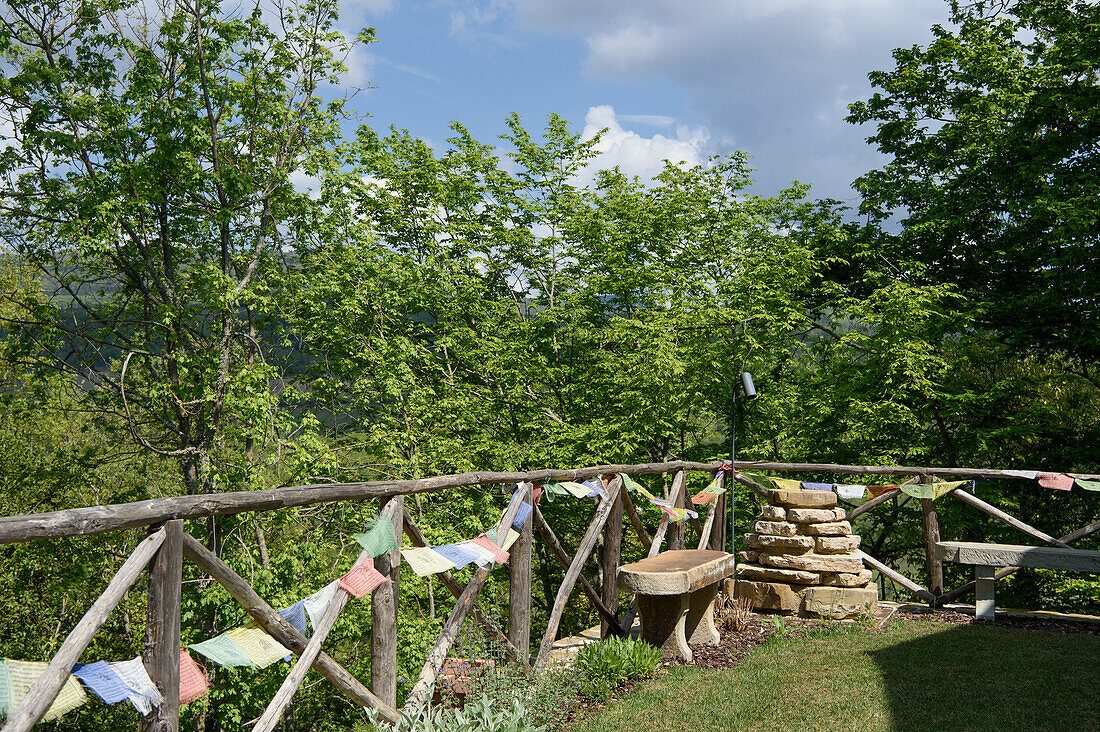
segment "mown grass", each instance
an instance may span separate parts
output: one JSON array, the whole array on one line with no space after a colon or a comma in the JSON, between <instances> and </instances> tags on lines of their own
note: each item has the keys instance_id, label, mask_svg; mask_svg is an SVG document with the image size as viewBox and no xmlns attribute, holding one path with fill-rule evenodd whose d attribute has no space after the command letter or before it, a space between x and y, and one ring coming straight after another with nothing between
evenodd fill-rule
<instances>
[{"instance_id":1,"label":"mown grass","mask_svg":"<svg viewBox=\"0 0 1100 732\"><path fill-rule=\"evenodd\" d=\"M983 625L951 625L926 622L895 622L879 633L845 625L817 631L800 638L781 638L756 649L735 668L715 670L673 666L657 680L640 686L599 713L570 727L576 732L716 730L1022 730L1100 730L1100 636L1014 629Z\"/></svg>"}]
</instances>

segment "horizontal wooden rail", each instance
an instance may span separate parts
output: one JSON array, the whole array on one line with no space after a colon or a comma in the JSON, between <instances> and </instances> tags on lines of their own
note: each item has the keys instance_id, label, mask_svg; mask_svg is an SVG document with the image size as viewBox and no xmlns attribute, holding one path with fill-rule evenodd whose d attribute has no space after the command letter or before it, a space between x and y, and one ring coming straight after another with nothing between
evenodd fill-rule
<instances>
[{"instance_id":1,"label":"horizontal wooden rail","mask_svg":"<svg viewBox=\"0 0 1100 732\"><path fill-rule=\"evenodd\" d=\"M1058 471L1020 470L975 468L896 466L862 466L816 463L786 463L737 460L736 464L737 470L759 470L836 473L842 474L939 476L965 478L1024 478L1026 473L1054 472ZM1085 480L1100 480L1100 474L1061 473L1068 476Z\"/></svg>"},{"instance_id":2,"label":"horizontal wooden rail","mask_svg":"<svg viewBox=\"0 0 1100 732\"><path fill-rule=\"evenodd\" d=\"M553 481L573 481L619 472L635 475L658 474L673 471L713 472L726 463L717 461L709 463L676 461L631 465L607 465L565 470L539 470L513 473L475 472L418 479L310 485L261 490L161 498L129 503L71 509L31 515L0 517L0 545L37 539L89 535L149 525L172 519L195 519L218 515L230 515L250 511L265 511L349 500L358 500L441 491L451 488L479 485Z\"/></svg>"}]
</instances>

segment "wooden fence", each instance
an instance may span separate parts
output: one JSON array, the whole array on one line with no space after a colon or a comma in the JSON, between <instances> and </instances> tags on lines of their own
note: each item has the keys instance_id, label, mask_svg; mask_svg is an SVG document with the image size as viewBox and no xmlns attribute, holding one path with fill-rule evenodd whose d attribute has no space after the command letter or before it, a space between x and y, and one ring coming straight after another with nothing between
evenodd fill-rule
<instances>
[{"instance_id":1,"label":"wooden fence","mask_svg":"<svg viewBox=\"0 0 1100 732\"><path fill-rule=\"evenodd\" d=\"M602 620L603 635L625 633L633 620L630 609L620 614L617 577L625 517L649 556L667 549L726 547L732 491L709 503L705 516L671 524L666 513L651 536L619 475L673 475L666 498L673 507L690 507L686 483L687 472L715 472L723 483L729 478L728 463L674 462L505 473L477 472L420 479L300 486L257 491L166 498L21 516L0 517L0 544L86 535L143 527L150 531L66 638L19 708L13 710L2 732L26 732L43 716L73 667L114 608L148 566L149 578L144 663L166 701L141 721L143 731L174 732L178 729L181 571L184 557L222 585L265 631L299 658L253 730L271 732L311 667L356 705L377 711L384 719L396 720L398 583L385 583L372 593L371 681L369 689L320 648L350 596L341 589L308 639L289 624L240 576L183 528L185 520L343 501L379 500L379 519L392 521L397 536L405 535L413 546L428 546L424 536L404 504L404 496L481 485L517 484L523 501L532 504L532 484L550 481L575 481L604 476L606 486L574 555L570 556L535 503L512 550L508 568L510 580L508 626L502 630L476 602L493 566L478 568L464 587L449 571L436 575L457 600L415 683L405 709L425 703L466 618L470 616L520 664L545 665L573 589L578 584ZM548 624L534 654L530 654L532 541L536 532L566 572L549 613ZM1019 477L999 470L774 463L737 461L737 469L845 474L908 476L928 483L939 477ZM933 500L921 499L929 588L923 587L865 553L864 562L932 604L941 604L973 590L973 582L945 593L942 588L942 569L933 551L940 530ZM1097 522L1061 538L1052 537L958 488L950 495L1044 543L1060 547L1100 530ZM602 534L602 586L595 588L581 572ZM398 577L401 556L394 550L375 559L375 568L392 580ZM898 496L898 488L847 511L850 520ZM510 527L522 501L511 501L497 527L499 537ZM766 488L740 474L737 480L762 496ZM1015 570L1005 567L998 578Z\"/></svg>"}]
</instances>

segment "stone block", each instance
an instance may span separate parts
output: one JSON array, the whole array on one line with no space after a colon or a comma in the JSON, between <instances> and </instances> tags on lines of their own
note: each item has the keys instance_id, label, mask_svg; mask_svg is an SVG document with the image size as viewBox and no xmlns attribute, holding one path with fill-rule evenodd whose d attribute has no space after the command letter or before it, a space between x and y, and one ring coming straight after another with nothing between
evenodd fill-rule
<instances>
[{"instance_id":1,"label":"stone block","mask_svg":"<svg viewBox=\"0 0 1100 732\"><path fill-rule=\"evenodd\" d=\"M814 572L857 573L863 569L861 558L842 555L828 555L806 554L796 556L761 554L759 560L761 565Z\"/></svg>"},{"instance_id":2,"label":"stone block","mask_svg":"<svg viewBox=\"0 0 1100 732\"><path fill-rule=\"evenodd\" d=\"M757 520L752 527L752 531L757 534L787 537L791 537L801 533L798 525L786 522L778 521L767 521Z\"/></svg>"},{"instance_id":3,"label":"stone block","mask_svg":"<svg viewBox=\"0 0 1100 732\"><path fill-rule=\"evenodd\" d=\"M834 520L840 521L841 520L846 520L847 516L847 510L841 507L836 507L838 508L833 509L834 516Z\"/></svg>"},{"instance_id":4,"label":"stone block","mask_svg":"<svg viewBox=\"0 0 1100 732\"><path fill-rule=\"evenodd\" d=\"M837 506L837 495L831 491L795 490L772 489L768 491L768 502L773 505L797 508L832 508Z\"/></svg>"},{"instance_id":5,"label":"stone block","mask_svg":"<svg viewBox=\"0 0 1100 732\"><path fill-rule=\"evenodd\" d=\"M740 561L751 563L756 563L758 556L758 552L751 550L747 550L738 552L738 557Z\"/></svg>"},{"instance_id":6,"label":"stone block","mask_svg":"<svg viewBox=\"0 0 1100 732\"><path fill-rule=\"evenodd\" d=\"M801 554L810 551L816 546L814 537L802 536L784 537L749 533L745 535L745 543L749 548L764 550L781 550L791 553Z\"/></svg>"},{"instance_id":7,"label":"stone block","mask_svg":"<svg viewBox=\"0 0 1100 732\"><path fill-rule=\"evenodd\" d=\"M807 589L803 595L802 613L837 620L857 617L874 610L877 604L877 587L863 588L821 587L812 587Z\"/></svg>"},{"instance_id":8,"label":"stone block","mask_svg":"<svg viewBox=\"0 0 1100 732\"><path fill-rule=\"evenodd\" d=\"M846 521L837 521L836 522L809 524L805 525L803 529L803 533L813 536L846 536L852 534L852 528L850 522Z\"/></svg>"},{"instance_id":9,"label":"stone block","mask_svg":"<svg viewBox=\"0 0 1100 732\"><path fill-rule=\"evenodd\" d=\"M761 510L760 516L759 518L767 520L777 520L781 521L786 520L786 509L780 506L765 505Z\"/></svg>"},{"instance_id":10,"label":"stone block","mask_svg":"<svg viewBox=\"0 0 1100 732\"><path fill-rule=\"evenodd\" d=\"M815 552L822 554L849 554L853 553L858 549L861 540L858 535L851 535L847 536L821 536L815 537Z\"/></svg>"},{"instance_id":11,"label":"stone block","mask_svg":"<svg viewBox=\"0 0 1100 732\"><path fill-rule=\"evenodd\" d=\"M791 508L787 512L787 520L791 522L800 523L807 523L811 522L816 523L832 522L836 520L836 513L834 509Z\"/></svg>"},{"instance_id":12,"label":"stone block","mask_svg":"<svg viewBox=\"0 0 1100 732\"><path fill-rule=\"evenodd\" d=\"M820 573L771 567L749 564L739 564L736 570L736 575L738 579L758 580L774 582L784 582L807 585L820 583Z\"/></svg>"},{"instance_id":13,"label":"stone block","mask_svg":"<svg viewBox=\"0 0 1100 732\"><path fill-rule=\"evenodd\" d=\"M737 598L748 598L754 610L767 610L785 613L793 613L799 611L803 602L803 594L808 588L796 590L788 584L738 579L735 584L733 596Z\"/></svg>"},{"instance_id":14,"label":"stone block","mask_svg":"<svg viewBox=\"0 0 1100 732\"><path fill-rule=\"evenodd\" d=\"M863 569L858 574L842 573L821 573L821 585L826 586L849 587L864 587L872 580L872 571L869 569Z\"/></svg>"}]
</instances>

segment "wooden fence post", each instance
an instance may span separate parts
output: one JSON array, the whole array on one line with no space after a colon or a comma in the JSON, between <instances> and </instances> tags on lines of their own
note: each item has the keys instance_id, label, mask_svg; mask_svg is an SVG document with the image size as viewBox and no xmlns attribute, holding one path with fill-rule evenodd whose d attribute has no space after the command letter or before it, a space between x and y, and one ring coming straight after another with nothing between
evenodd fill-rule
<instances>
[{"instance_id":1,"label":"wooden fence post","mask_svg":"<svg viewBox=\"0 0 1100 732\"><path fill-rule=\"evenodd\" d=\"M710 550L726 551L726 534L728 521L726 508L728 504L727 493L721 493L716 500L715 512L716 516L709 546ZM719 478L722 482L722 486L727 487L731 495L737 483L731 477L727 478L725 472L719 472Z\"/></svg>"},{"instance_id":2,"label":"wooden fence post","mask_svg":"<svg viewBox=\"0 0 1100 732\"><path fill-rule=\"evenodd\" d=\"M388 706L396 707L397 675L397 617L399 597L399 580L401 559L399 549L394 549L375 558L374 565L379 572L390 579L393 583L384 583L372 593L371 682L371 691ZM392 520L399 545L403 530L404 504L403 496L392 496L381 501L378 520Z\"/></svg>"},{"instance_id":3,"label":"wooden fence post","mask_svg":"<svg viewBox=\"0 0 1100 732\"><path fill-rule=\"evenodd\" d=\"M164 526L166 538L152 560L149 571L148 606L143 660L150 677L164 697L164 702L142 720L142 732L178 732L180 636L180 616L183 528L183 520L170 520Z\"/></svg>"},{"instance_id":4,"label":"wooden fence post","mask_svg":"<svg viewBox=\"0 0 1100 732\"><path fill-rule=\"evenodd\" d=\"M522 500L532 506L532 510L519 533L520 535L510 549L509 572L509 614L507 632L509 640L526 662L530 656L532 539L533 514L532 483L521 483L523 489Z\"/></svg>"},{"instance_id":5,"label":"wooden fence post","mask_svg":"<svg viewBox=\"0 0 1100 732\"><path fill-rule=\"evenodd\" d=\"M604 534L602 564L602 601L612 614L617 615L619 607L619 594L617 572L620 563L623 520L623 495L626 491L625 485L619 492L613 503L603 530ZM601 638L606 638L618 629L613 630L607 619L601 619Z\"/></svg>"},{"instance_id":6,"label":"wooden fence post","mask_svg":"<svg viewBox=\"0 0 1100 732\"><path fill-rule=\"evenodd\" d=\"M943 594L943 569L942 562L936 557L935 544L940 541L940 528L934 499L923 498L921 502L928 583L928 590L937 597ZM932 483L932 476L924 475L920 477L920 483ZM931 601L929 606L934 606L935 602Z\"/></svg>"}]
</instances>

